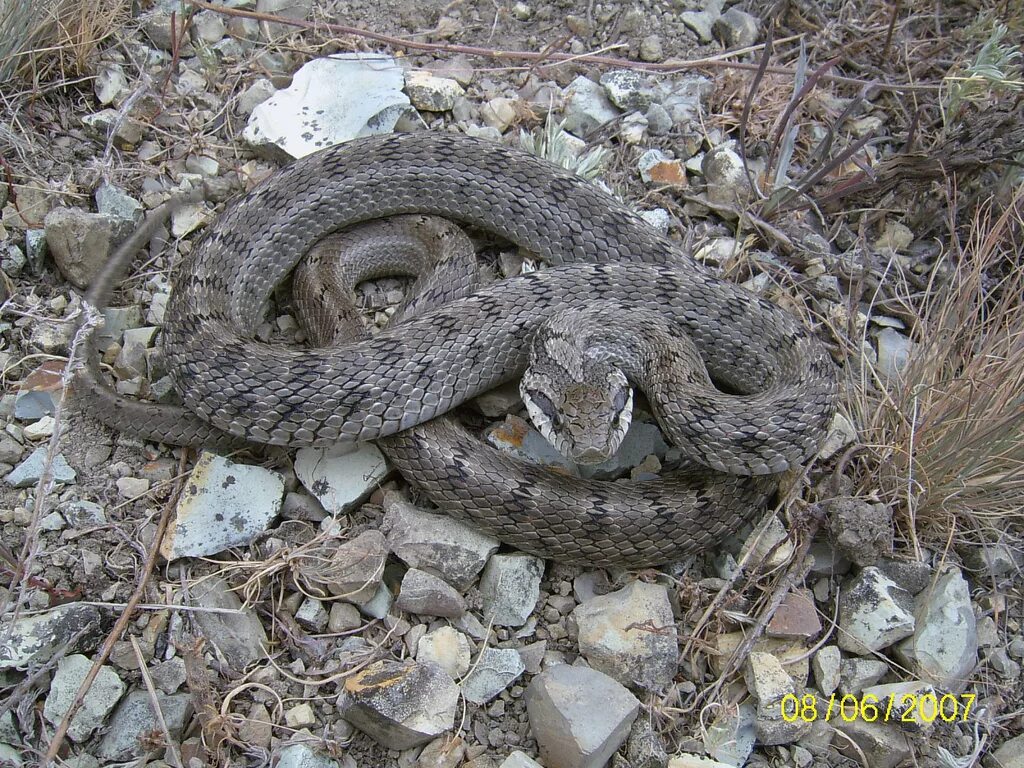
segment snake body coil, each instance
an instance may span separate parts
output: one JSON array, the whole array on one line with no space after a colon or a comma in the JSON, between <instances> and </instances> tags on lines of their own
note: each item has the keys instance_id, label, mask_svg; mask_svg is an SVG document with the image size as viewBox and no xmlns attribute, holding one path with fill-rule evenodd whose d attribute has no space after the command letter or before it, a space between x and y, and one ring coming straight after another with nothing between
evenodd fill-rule
<instances>
[{"instance_id":1,"label":"snake body coil","mask_svg":"<svg viewBox=\"0 0 1024 768\"><path fill-rule=\"evenodd\" d=\"M785 311L743 289L716 278L599 188L536 158L497 144L448 134L420 133L357 140L299 160L229 207L178 271L164 332L167 361L185 408L123 401L92 375L85 375L87 413L146 439L175 444L223 443L228 437L294 447L384 438L425 422L522 373L533 329L554 310L608 300L624 315L653 309L690 336L714 381L729 389L693 393L658 417L674 441L689 443L695 460L712 469L679 473L656 483L589 483L508 462L482 476L476 462L479 445L453 424L442 448L419 432L386 440L390 457L445 510L474 520L509 543L537 554L595 563L654 564L709 545L747 518L772 487L772 475L802 463L816 451L833 413L836 389L834 368L825 350ZM326 350L290 349L258 343L253 337L272 292L313 245L331 233L364 221L407 213L430 213L488 231L531 251L554 267L490 286L369 339Z\"/></svg>"}]
</instances>

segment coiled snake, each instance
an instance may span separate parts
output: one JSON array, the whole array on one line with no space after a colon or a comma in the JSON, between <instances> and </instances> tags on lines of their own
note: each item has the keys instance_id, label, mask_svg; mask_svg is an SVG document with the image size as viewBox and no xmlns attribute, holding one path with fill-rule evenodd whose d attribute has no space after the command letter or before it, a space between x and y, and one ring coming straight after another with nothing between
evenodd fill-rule
<instances>
[{"instance_id":1,"label":"coiled snake","mask_svg":"<svg viewBox=\"0 0 1024 768\"><path fill-rule=\"evenodd\" d=\"M184 407L126 401L101 380L93 358L80 379L85 413L145 439L180 445L220 445L236 440L295 447L379 439L395 465L447 512L470 520L515 547L547 557L595 564L655 565L711 545L752 515L776 484L773 476L805 461L816 452L835 410L835 369L825 349L782 309L742 288L717 278L599 188L534 157L482 139L426 132L356 140L301 159L264 182L225 211L178 270L163 335L167 362ZM533 467L486 449L451 420L393 437L523 373L536 328L554 311L592 308L597 301L613 306L600 338L685 333L719 387L697 386L654 407L667 435L705 468L676 471L654 482L585 481ZM487 287L367 339L328 349L294 349L260 343L253 336L273 291L312 246L334 232L368 220L413 213L434 214L484 230L526 249L553 266Z\"/></svg>"}]
</instances>

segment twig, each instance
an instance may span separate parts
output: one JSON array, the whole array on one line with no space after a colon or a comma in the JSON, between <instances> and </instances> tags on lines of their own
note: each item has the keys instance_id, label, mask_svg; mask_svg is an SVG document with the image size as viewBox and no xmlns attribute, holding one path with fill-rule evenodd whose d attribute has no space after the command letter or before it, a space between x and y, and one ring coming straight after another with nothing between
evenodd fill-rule
<instances>
[{"instance_id":1,"label":"twig","mask_svg":"<svg viewBox=\"0 0 1024 768\"><path fill-rule=\"evenodd\" d=\"M51 740L42 763L43 768L53 764L65 738L72 719L80 707L85 696L98 674L102 666L109 657L115 644L128 625L136 607L141 601L158 556L159 547L171 517L171 513L184 486L184 482L180 481L163 509L147 553L143 568L135 588L123 611L95 657L92 667L80 686L71 705L54 734ZM179 469L183 472L186 453L183 451Z\"/></svg>"},{"instance_id":2,"label":"twig","mask_svg":"<svg viewBox=\"0 0 1024 768\"><path fill-rule=\"evenodd\" d=\"M578 55L546 50L541 52L493 49L455 44L419 42L334 23L317 23L240 9L218 6L199 0L188 0L193 7L225 15L283 24L310 30L325 28L336 34L354 36L383 43L394 47L442 53L454 53L500 60L537 62L548 60L557 62L576 61L598 65L657 73L669 73L706 67L756 70L759 65L750 63L733 61L732 57L763 49L761 44L711 57L689 60L673 59L658 63L639 62L606 56L582 54ZM869 84L881 90L903 92L938 92L941 86L936 84L883 83L836 75L826 75L822 80L861 86ZM768 67L767 72L793 76L793 70L786 67ZM795 36L786 40L799 38Z\"/></svg>"},{"instance_id":3,"label":"twig","mask_svg":"<svg viewBox=\"0 0 1024 768\"><path fill-rule=\"evenodd\" d=\"M133 636L129 639L139 667L140 673L149 696L151 705L159 726L164 735L166 748L170 756L170 762L177 768L183 768L178 748L174 743L158 700L151 676L147 668L145 658L139 645L137 638Z\"/></svg>"}]
</instances>

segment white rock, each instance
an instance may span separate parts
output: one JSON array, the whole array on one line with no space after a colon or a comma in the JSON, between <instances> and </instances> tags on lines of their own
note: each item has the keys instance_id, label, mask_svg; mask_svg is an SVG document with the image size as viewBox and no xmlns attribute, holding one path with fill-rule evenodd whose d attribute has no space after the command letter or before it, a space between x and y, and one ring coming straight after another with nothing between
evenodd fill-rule
<instances>
[{"instance_id":1,"label":"white rock","mask_svg":"<svg viewBox=\"0 0 1024 768\"><path fill-rule=\"evenodd\" d=\"M429 632L420 639L416 651L416 660L421 663L432 663L438 665L454 679L458 679L467 673L470 666L471 656L471 647L470 642L466 635L451 627L445 626Z\"/></svg>"},{"instance_id":2,"label":"white rock","mask_svg":"<svg viewBox=\"0 0 1024 768\"><path fill-rule=\"evenodd\" d=\"M581 75L576 78L564 91L564 102L563 113L565 117L565 130L585 136L618 117L619 111L610 101L604 88L597 83Z\"/></svg>"},{"instance_id":3,"label":"white rock","mask_svg":"<svg viewBox=\"0 0 1024 768\"><path fill-rule=\"evenodd\" d=\"M815 654L812 660L812 665L819 690L827 696L831 694L838 688L840 681L841 652L836 645L827 645L819 649Z\"/></svg>"},{"instance_id":4,"label":"white rock","mask_svg":"<svg viewBox=\"0 0 1024 768\"><path fill-rule=\"evenodd\" d=\"M298 451L295 462L295 473L304 487L319 500L324 509L332 514L341 514L349 511L375 490L387 474L388 468L384 456L376 446L370 443L360 443L355 446L340 444L327 449L305 448Z\"/></svg>"},{"instance_id":5,"label":"white rock","mask_svg":"<svg viewBox=\"0 0 1024 768\"><path fill-rule=\"evenodd\" d=\"M42 476L46 462L48 450L47 446L43 445L38 448L18 465L4 478L6 483L15 488L23 488L35 485ZM57 454L51 463L52 477L55 483L74 483L77 475L61 454Z\"/></svg>"},{"instance_id":6,"label":"white rock","mask_svg":"<svg viewBox=\"0 0 1024 768\"><path fill-rule=\"evenodd\" d=\"M453 79L438 77L428 72L420 70L411 70L405 74L405 89L412 103L417 109L434 112L442 112L451 110L459 97L464 95L465 91L459 83Z\"/></svg>"},{"instance_id":7,"label":"white rock","mask_svg":"<svg viewBox=\"0 0 1024 768\"><path fill-rule=\"evenodd\" d=\"M347 53L311 60L295 73L290 87L279 91L254 109L242 138L257 149L275 148L295 159L325 148L357 137L391 132L398 120L411 109L410 101L402 89L404 85L403 70L393 58L384 54L362 53Z\"/></svg>"},{"instance_id":8,"label":"white rock","mask_svg":"<svg viewBox=\"0 0 1024 768\"><path fill-rule=\"evenodd\" d=\"M492 555L481 579L480 588L483 598L485 621L493 620L494 625L519 627L525 623L536 606L539 596L539 589L544 570L544 560L524 554Z\"/></svg>"},{"instance_id":9,"label":"white rock","mask_svg":"<svg viewBox=\"0 0 1024 768\"><path fill-rule=\"evenodd\" d=\"M517 650L512 648L502 649L486 647L472 666L472 670L461 683L461 690L466 699L476 704L481 705L491 700L504 690L525 671L525 666Z\"/></svg>"},{"instance_id":10,"label":"white rock","mask_svg":"<svg viewBox=\"0 0 1024 768\"><path fill-rule=\"evenodd\" d=\"M204 452L196 463L177 505L175 523L168 529L160 548L161 554L169 560L187 556L196 557L215 554L233 546L245 546L263 532L280 511L284 488L283 478L279 474L260 467L235 463L213 453Z\"/></svg>"},{"instance_id":11,"label":"white rock","mask_svg":"<svg viewBox=\"0 0 1024 768\"><path fill-rule=\"evenodd\" d=\"M841 649L862 655L879 650L915 633L915 617L911 611L912 601L910 594L886 576L877 567L871 566L863 569L847 586L841 595L838 624L840 628L838 643Z\"/></svg>"},{"instance_id":12,"label":"white rock","mask_svg":"<svg viewBox=\"0 0 1024 768\"><path fill-rule=\"evenodd\" d=\"M759 652L752 652L748 658L745 673L745 680L747 687L757 700L756 725L759 743L766 745L786 744L795 740L810 727L811 723L798 717L791 722L784 709L784 699L795 696L797 691L794 681L785 670L778 658L769 653Z\"/></svg>"},{"instance_id":13,"label":"white rock","mask_svg":"<svg viewBox=\"0 0 1024 768\"><path fill-rule=\"evenodd\" d=\"M877 355L879 371L887 378L897 378L904 371L915 349L916 344L893 328L882 328L877 337Z\"/></svg>"},{"instance_id":14,"label":"white rock","mask_svg":"<svg viewBox=\"0 0 1024 768\"><path fill-rule=\"evenodd\" d=\"M22 617L14 622L5 622L0 627L0 669L24 667L31 663L40 665L51 659L58 650L73 652L92 641L99 628L101 617L99 611L95 606L70 603L33 616Z\"/></svg>"}]
</instances>

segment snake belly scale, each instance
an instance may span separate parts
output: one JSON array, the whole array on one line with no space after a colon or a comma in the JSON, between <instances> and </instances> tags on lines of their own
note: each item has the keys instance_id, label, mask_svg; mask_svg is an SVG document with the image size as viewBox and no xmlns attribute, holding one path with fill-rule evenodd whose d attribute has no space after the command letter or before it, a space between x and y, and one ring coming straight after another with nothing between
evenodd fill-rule
<instances>
[{"instance_id":1,"label":"snake belly scale","mask_svg":"<svg viewBox=\"0 0 1024 768\"><path fill-rule=\"evenodd\" d=\"M184 405L180 408L124 400L98 378L94 361L81 378L86 413L146 439L175 444L224 444L236 439L295 448L382 438L391 459L445 511L474 521L508 543L539 555L593 563L649 566L710 545L751 515L774 485L773 476L813 456L832 418L836 394L835 368L823 347L782 309L745 290L715 277L599 188L534 157L487 141L446 134L416 133L357 140L299 160L253 190L222 214L177 273L164 333L167 362ZM450 421L432 427L446 432L441 443L422 431L399 434L523 373L532 332L553 310L596 302L612 302L625 314L655 310L690 336L713 379L737 395L716 390L694 394L658 417L673 441L690 443L694 460L706 466L643 483L589 483L505 460L479 474L479 443ZM433 214L484 230L529 250L553 267L493 285L373 337L331 349L292 349L262 344L252 338L273 291L312 246L326 236L364 221L407 213Z\"/></svg>"}]
</instances>

